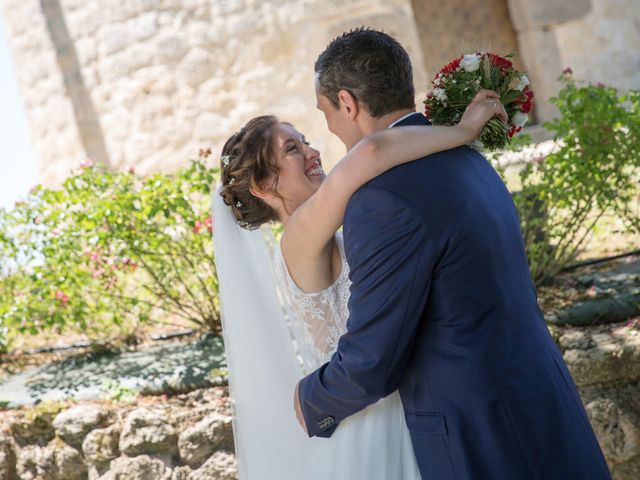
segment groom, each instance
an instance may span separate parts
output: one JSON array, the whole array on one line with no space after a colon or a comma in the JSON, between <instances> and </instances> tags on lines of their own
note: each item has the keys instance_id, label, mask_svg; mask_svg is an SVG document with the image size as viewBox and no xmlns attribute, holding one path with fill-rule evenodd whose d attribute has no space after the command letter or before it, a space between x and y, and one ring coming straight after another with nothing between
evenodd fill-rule
<instances>
[{"instance_id":1,"label":"groom","mask_svg":"<svg viewBox=\"0 0 640 480\"><path fill-rule=\"evenodd\" d=\"M345 247L352 283L347 329L330 361L301 381L294 396L299 420L310 436L331 437L342 420L399 389L422 480L436 480L611 479L608 469L569 372L545 325L531 280L517 216L510 194L485 158L468 147L460 147L396 167L363 186L350 200L344 220ZM428 124L424 116L415 112L411 63L405 50L391 36L371 29L356 29L333 40L315 63L317 106L324 113L330 129L349 149L365 135L391 126Z\"/></svg>"}]
</instances>

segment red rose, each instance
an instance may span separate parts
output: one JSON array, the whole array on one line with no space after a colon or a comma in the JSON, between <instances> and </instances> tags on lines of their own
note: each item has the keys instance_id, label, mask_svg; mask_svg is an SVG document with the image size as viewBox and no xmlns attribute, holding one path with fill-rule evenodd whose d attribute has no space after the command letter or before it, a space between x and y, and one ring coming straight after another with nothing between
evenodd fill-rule
<instances>
[{"instance_id":1,"label":"red rose","mask_svg":"<svg viewBox=\"0 0 640 480\"><path fill-rule=\"evenodd\" d=\"M512 68L513 67L513 63L507 59L504 58L494 54L488 53L487 54L492 64L499 68L503 70L507 70Z\"/></svg>"},{"instance_id":2,"label":"red rose","mask_svg":"<svg viewBox=\"0 0 640 480\"><path fill-rule=\"evenodd\" d=\"M453 72L458 68L463 57L464 56L460 56L460 57L454 60L444 67L440 72L443 76L445 76Z\"/></svg>"},{"instance_id":3,"label":"red rose","mask_svg":"<svg viewBox=\"0 0 640 480\"><path fill-rule=\"evenodd\" d=\"M517 103L520 105L520 109L522 112L527 114L531 112L532 108L532 100L534 96L534 92L530 90L528 86L524 89L523 94L519 99Z\"/></svg>"},{"instance_id":4,"label":"red rose","mask_svg":"<svg viewBox=\"0 0 640 480\"><path fill-rule=\"evenodd\" d=\"M515 134L519 133L522 129L522 127L520 127L512 126L508 133L509 138L512 138Z\"/></svg>"}]
</instances>

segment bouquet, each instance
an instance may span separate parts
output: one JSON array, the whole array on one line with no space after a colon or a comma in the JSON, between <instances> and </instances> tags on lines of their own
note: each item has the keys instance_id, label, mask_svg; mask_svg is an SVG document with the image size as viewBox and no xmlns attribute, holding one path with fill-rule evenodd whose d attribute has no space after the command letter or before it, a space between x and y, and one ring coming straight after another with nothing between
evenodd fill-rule
<instances>
[{"instance_id":1,"label":"bouquet","mask_svg":"<svg viewBox=\"0 0 640 480\"><path fill-rule=\"evenodd\" d=\"M492 150L503 148L510 143L512 137L522 130L532 109L533 94L527 76L514 68L512 62L508 59L511 55L504 57L484 52L459 56L437 73L433 81L433 90L428 93L425 102L425 115L435 125L453 125L459 122L466 107L480 89L489 89L498 93L508 115L508 125L504 125L500 119L496 118L491 119L484 128L479 139L485 149Z\"/></svg>"}]
</instances>

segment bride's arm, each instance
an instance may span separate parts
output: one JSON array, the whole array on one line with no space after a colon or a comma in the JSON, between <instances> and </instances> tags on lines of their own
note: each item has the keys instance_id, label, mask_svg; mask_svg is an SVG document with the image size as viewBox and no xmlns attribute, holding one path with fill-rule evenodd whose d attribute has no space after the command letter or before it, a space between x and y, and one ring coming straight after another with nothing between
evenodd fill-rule
<instances>
[{"instance_id":1,"label":"bride's arm","mask_svg":"<svg viewBox=\"0 0 640 480\"><path fill-rule=\"evenodd\" d=\"M477 138L486 122L496 115L506 120L506 114L495 93L488 91L480 91L465 112L459 124L455 126L412 126L398 127L375 132L360 140L335 166L316 192L294 211L287 224L282 240L282 249L288 262L297 261L313 260L322 255L329 242L342 223L347 203L355 191L371 179L394 167L427 155L459 146L470 142Z\"/></svg>"}]
</instances>

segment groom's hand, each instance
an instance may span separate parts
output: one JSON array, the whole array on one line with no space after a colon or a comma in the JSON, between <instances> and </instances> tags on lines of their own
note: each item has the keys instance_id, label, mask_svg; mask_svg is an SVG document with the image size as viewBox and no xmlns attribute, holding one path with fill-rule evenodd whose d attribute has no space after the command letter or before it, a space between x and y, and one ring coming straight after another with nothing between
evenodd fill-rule
<instances>
[{"instance_id":1,"label":"groom's hand","mask_svg":"<svg viewBox=\"0 0 640 480\"><path fill-rule=\"evenodd\" d=\"M299 384L297 384L295 389L294 398L294 407L296 414L297 419L301 426L308 435L308 433L304 417L302 411L299 398Z\"/></svg>"}]
</instances>

